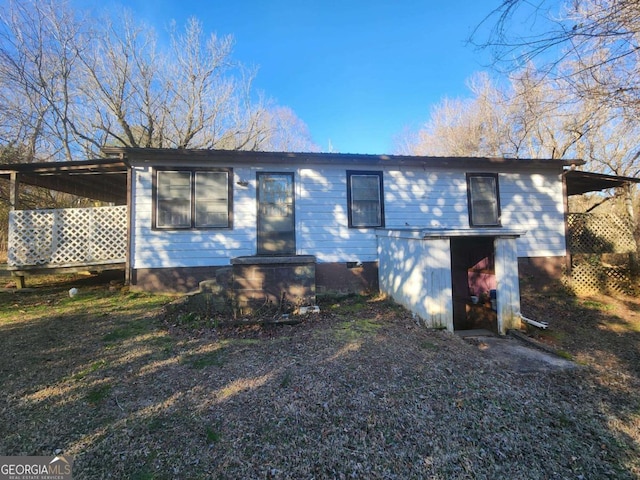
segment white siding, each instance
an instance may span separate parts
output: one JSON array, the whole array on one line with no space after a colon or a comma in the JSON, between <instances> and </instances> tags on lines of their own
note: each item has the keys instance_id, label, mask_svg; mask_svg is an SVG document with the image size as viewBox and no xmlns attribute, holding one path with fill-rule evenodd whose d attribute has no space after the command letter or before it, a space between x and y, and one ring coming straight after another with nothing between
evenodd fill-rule
<instances>
[{"instance_id":1,"label":"white siding","mask_svg":"<svg viewBox=\"0 0 640 480\"><path fill-rule=\"evenodd\" d=\"M378 257L375 229L356 229L348 227L346 180L346 169L357 170L343 165L312 165L296 168L275 164L269 165L261 164L260 168L234 167L233 196L233 229L186 231L161 231L152 229L152 172L150 167L134 167L133 172L133 211L132 266L138 268L229 265L231 258L256 254L256 174L257 170L275 172L294 172L295 189L296 247L298 254L315 255L319 262L376 261ZM425 171L421 168L369 167L361 170L384 171L385 227L390 228L469 228L465 171ZM542 256L565 255L562 186L559 174L508 174L500 173L499 184L503 228L527 230L517 242L518 256ZM240 179L250 184L245 187L236 184Z\"/></svg>"},{"instance_id":2,"label":"white siding","mask_svg":"<svg viewBox=\"0 0 640 480\"><path fill-rule=\"evenodd\" d=\"M424 232L417 231L397 230L396 231L380 232L378 238L379 248L379 289L421 318L427 327L438 328L446 328L450 331L454 331L452 289L451 237L459 237L466 233L464 230L442 230L443 239L439 236L423 236ZM518 328L520 321L520 298L515 235L495 238L495 273L497 281L497 325L500 333L505 334L509 329ZM476 229L473 235L481 234L480 229ZM493 229L489 236L493 236Z\"/></svg>"},{"instance_id":3,"label":"white siding","mask_svg":"<svg viewBox=\"0 0 640 480\"><path fill-rule=\"evenodd\" d=\"M523 257L550 256L562 256L566 254L563 188L560 174L501 174L499 180L501 203L502 225L526 231L526 235L517 240L518 256Z\"/></svg>"},{"instance_id":4,"label":"white siding","mask_svg":"<svg viewBox=\"0 0 640 480\"><path fill-rule=\"evenodd\" d=\"M241 168L234 169L233 195L234 210L233 229L219 229L184 231L176 230L152 230L152 171L150 167L135 167L133 171L133 194L135 207L133 211L132 268L186 267L229 265L230 258L255 254L256 220L255 203L253 199L255 190L255 172ZM250 179L250 185L244 188L235 183L240 180Z\"/></svg>"},{"instance_id":5,"label":"white siding","mask_svg":"<svg viewBox=\"0 0 640 480\"><path fill-rule=\"evenodd\" d=\"M415 314L430 328L446 328L453 332L453 310L450 242L448 238L432 238L428 239L387 237L379 236L379 284L381 292L388 294L394 301L404 306Z\"/></svg>"},{"instance_id":6,"label":"white siding","mask_svg":"<svg viewBox=\"0 0 640 480\"><path fill-rule=\"evenodd\" d=\"M298 254L315 255L319 262L362 261L373 261L377 260L375 229L353 229L348 227L346 168L340 167L323 166L316 168L301 168L296 176L296 183L299 194L296 200L296 225Z\"/></svg>"},{"instance_id":7,"label":"white siding","mask_svg":"<svg viewBox=\"0 0 640 480\"><path fill-rule=\"evenodd\" d=\"M468 227L466 178L464 171L453 172L447 171L424 172L419 170L392 170L385 173L384 183L385 195L386 226L390 228L418 227L433 228L463 228Z\"/></svg>"},{"instance_id":8,"label":"white siding","mask_svg":"<svg viewBox=\"0 0 640 480\"><path fill-rule=\"evenodd\" d=\"M506 334L507 330L520 328L520 298L519 281L517 265L516 239L512 238L496 238L494 243L495 245L495 273L497 281L496 298L498 308L497 315L498 329L501 334Z\"/></svg>"}]
</instances>

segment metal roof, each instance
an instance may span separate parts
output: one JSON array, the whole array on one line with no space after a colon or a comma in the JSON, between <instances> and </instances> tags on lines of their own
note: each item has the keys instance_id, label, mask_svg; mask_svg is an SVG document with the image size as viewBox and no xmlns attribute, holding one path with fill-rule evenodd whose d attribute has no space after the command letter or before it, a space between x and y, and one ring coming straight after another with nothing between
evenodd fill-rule
<instances>
[{"instance_id":1,"label":"metal roof","mask_svg":"<svg viewBox=\"0 0 640 480\"><path fill-rule=\"evenodd\" d=\"M93 199L120 204L127 203L127 171L131 164L185 165L192 164L255 164L275 162L297 165L312 164L343 164L349 166L419 166L444 169L451 168L481 169L490 168L502 171L573 167L584 164L583 160L516 159L492 157L442 157L323 153L261 152L245 151L121 148L112 147L103 149L112 158L80 161L10 164L0 165L0 178L9 179L12 173L18 173L20 183L40 187ZM575 195L593 191L598 191L621 186L626 182L640 183L640 179L573 170L565 171L568 195Z\"/></svg>"},{"instance_id":2,"label":"metal roof","mask_svg":"<svg viewBox=\"0 0 640 480\"><path fill-rule=\"evenodd\" d=\"M109 147L102 150L106 154L132 164L189 165L204 165L229 163L238 164L284 163L293 165L318 164L342 164L350 166L422 166L432 168L487 168L524 170L528 169L559 168L584 165L584 160L532 159L521 159L498 157L443 157L400 155L389 155L301 152L269 152L197 149L165 149L149 148Z\"/></svg>"},{"instance_id":3,"label":"metal roof","mask_svg":"<svg viewBox=\"0 0 640 480\"><path fill-rule=\"evenodd\" d=\"M20 183L54 190L92 199L119 204L127 204L127 175L128 165L121 160L107 159L61 162L50 162L0 165L0 177L8 180L13 172L18 174Z\"/></svg>"},{"instance_id":4,"label":"metal roof","mask_svg":"<svg viewBox=\"0 0 640 480\"><path fill-rule=\"evenodd\" d=\"M640 178L618 176L596 173L574 170L568 170L565 174L568 196L577 195L595 191L600 191L623 186L626 183L640 183Z\"/></svg>"}]
</instances>

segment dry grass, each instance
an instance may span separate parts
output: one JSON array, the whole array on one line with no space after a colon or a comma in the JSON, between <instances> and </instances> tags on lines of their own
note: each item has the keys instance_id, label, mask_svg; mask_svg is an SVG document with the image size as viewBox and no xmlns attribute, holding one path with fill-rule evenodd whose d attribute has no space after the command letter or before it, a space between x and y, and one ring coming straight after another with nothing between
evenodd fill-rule
<instances>
[{"instance_id":1,"label":"dry grass","mask_svg":"<svg viewBox=\"0 0 640 480\"><path fill-rule=\"evenodd\" d=\"M524 293L523 310L527 316L551 322L552 330L538 339L554 345L586 366L578 371L523 375L504 370L454 335L418 327L406 311L380 298L347 297L323 300L320 315L308 315L299 325L225 326L220 319L193 315L184 307L165 308L166 298L130 293L125 289L68 277L65 282L22 293L0 293L0 377L3 387L0 403L0 452L5 455L49 455L58 449L75 457L74 479L112 478L150 479L179 478L428 478L439 479L464 478L640 478L640 318L640 303L635 299L602 298L582 300L561 296ZM79 286L80 295L71 300L66 293L71 286Z\"/></svg>"}]
</instances>

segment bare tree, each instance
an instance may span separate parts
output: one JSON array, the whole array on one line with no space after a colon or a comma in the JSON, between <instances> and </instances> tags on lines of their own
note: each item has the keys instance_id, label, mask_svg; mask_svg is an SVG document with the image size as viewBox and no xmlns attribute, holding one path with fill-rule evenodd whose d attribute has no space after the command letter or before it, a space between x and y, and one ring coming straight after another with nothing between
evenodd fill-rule
<instances>
[{"instance_id":1,"label":"bare tree","mask_svg":"<svg viewBox=\"0 0 640 480\"><path fill-rule=\"evenodd\" d=\"M101 148L108 145L140 147L193 148L221 148L263 150L275 147L272 141L282 127L280 138L289 141L276 147L284 149L309 143L304 128L291 129L292 124L281 121L282 111L253 92L252 84L255 72L247 70L231 58L233 38L205 34L201 23L192 18L182 30L174 24L169 32L168 48L159 49L155 31L124 14L115 19L83 17L65 3L54 0L9 2L0 14L0 146L18 145L27 147L32 159L75 159L100 155ZM295 137L296 130L302 135L301 140Z\"/></svg>"},{"instance_id":2,"label":"bare tree","mask_svg":"<svg viewBox=\"0 0 640 480\"><path fill-rule=\"evenodd\" d=\"M155 39L150 33L151 29L137 25L126 16L121 26L102 22L109 27L95 37L96 49L100 54L83 60L88 78L83 93L89 105L94 105L99 109L93 117L100 119L94 141L97 147L114 142L119 145L139 147L194 148L212 148L258 150L268 149L269 131L278 126L267 123L267 119L274 118L262 97L253 93L252 85L255 72L247 70L230 58L234 40L230 37L205 36L200 21L190 19L183 31L173 24L170 34L170 51L162 53L157 52Z\"/></svg>"},{"instance_id":3,"label":"bare tree","mask_svg":"<svg viewBox=\"0 0 640 480\"><path fill-rule=\"evenodd\" d=\"M82 23L70 17L65 9L56 9L49 3L12 3L0 14L0 100L4 108L0 112L4 145L23 145L29 149L28 157L33 158L44 154L48 157L62 157L68 159L72 157L70 145L72 141L73 128L69 114L72 83L72 71L76 64L76 43Z\"/></svg>"},{"instance_id":4,"label":"bare tree","mask_svg":"<svg viewBox=\"0 0 640 480\"><path fill-rule=\"evenodd\" d=\"M265 109L258 120L259 124L256 129L260 135L260 149L271 151L310 152L319 151L319 147L312 141L307 125L288 107L272 106Z\"/></svg>"},{"instance_id":5,"label":"bare tree","mask_svg":"<svg viewBox=\"0 0 640 480\"><path fill-rule=\"evenodd\" d=\"M471 97L463 99L444 99L432 109L430 118L411 140L404 142L409 146L406 150L417 154L442 155L502 156L516 158L584 158L593 162L596 170L630 176L636 171L630 155L637 143L636 124L617 120L620 111L589 99L575 97L570 87L561 79L546 78L530 65L523 70L513 74L508 85L498 86L485 75L475 75L469 82ZM618 148L607 148L615 138Z\"/></svg>"},{"instance_id":6,"label":"bare tree","mask_svg":"<svg viewBox=\"0 0 640 480\"><path fill-rule=\"evenodd\" d=\"M155 38L152 32L141 26L135 25L129 16L125 15L120 26L116 25L109 19L104 19L99 28L89 35L87 49L91 54L79 55L82 68L78 72L78 89L76 93L82 101L76 112L81 132L87 132L82 138L86 150L97 152L104 144L113 143L132 147L153 146L156 122L162 122L161 99L153 88L157 73L157 55L155 49Z\"/></svg>"},{"instance_id":7,"label":"bare tree","mask_svg":"<svg viewBox=\"0 0 640 480\"><path fill-rule=\"evenodd\" d=\"M591 162L592 169L624 176L637 176L640 172L640 144L637 140L640 126L640 3L636 0L541 0L535 3L524 0L503 0L499 7L487 16L485 24L493 24L488 38L478 41L479 28L474 39L479 46L493 48L498 63L516 70L531 62L536 62L539 84L554 82L562 85L563 96L556 100L563 110L575 111L574 105L578 105L580 114L571 129L565 129L565 133L576 138L577 153ZM634 191L634 187L630 186L622 192L631 217Z\"/></svg>"},{"instance_id":8,"label":"bare tree","mask_svg":"<svg viewBox=\"0 0 640 480\"><path fill-rule=\"evenodd\" d=\"M539 78L562 80L564 87L572 90L573 96L606 105L610 108L619 109L618 115L635 119L640 115L640 3L636 0L542 0L535 2L523 0L503 0L501 4L486 17L482 24L490 26L488 38L480 38L481 27L477 29L472 41L481 47L493 49L497 65L506 66L510 72L521 70L526 65L535 64Z\"/></svg>"},{"instance_id":9,"label":"bare tree","mask_svg":"<svg viewBox=\"0 0 640 480\"><path fill-rule=\"evenodd\" d=\"M503 143L506 137L502 120L504 113L502 109L505 104L501 91L494 86L486 73L481 73L473 76L467 83L472 95L470 98L444 98L432 108L429 120L416 132L407 131L396 140L400 153L421 155L468 156L492 156L504 154Z\"/></svg>"}]
</instances>

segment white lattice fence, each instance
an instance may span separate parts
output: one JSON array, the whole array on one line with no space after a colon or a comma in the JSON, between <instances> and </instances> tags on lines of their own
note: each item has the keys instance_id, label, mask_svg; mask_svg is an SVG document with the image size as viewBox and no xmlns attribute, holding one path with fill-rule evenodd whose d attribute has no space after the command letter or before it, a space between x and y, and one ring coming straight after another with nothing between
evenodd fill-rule
<instances>
[{"instance_id":1,"label":"white lattice fence","mask_svg":"<svg viewBox=\"0 0 640 480\"><path fill-rule=\"evenodd\" d=\"M35 267L39 266L58 267L120 263L125 261L127 240L126 206L47 210L20 210L10 212L8 262L9 267Z\"/></svg>"},{"instance_id":2,"label":"white lattice fence","mask_svg":"<svg viewBox=\"0 0 640 480\"><path fill-rule=\"evenodd\" d=\"M633 294L632 281L632 277L629 269L623 266L607 266L599 264L580 263L575 265L572 269L572 288L577 295L590 295L600 293L618 293Z\"/></svg>"},{"instance_id":3,"label":"white lattice fence","mask_svg":"<svg viewBox=\"0 0 640 480\"><path fill-rule=\"evenodd\" d=\"M622 218L614 213L592 214L570 213L567 218L568 224L569 248L572 253L626 253L635 252L636 246L633 234L633 229L629 220Z\"/></svg>"}]
</instances>

